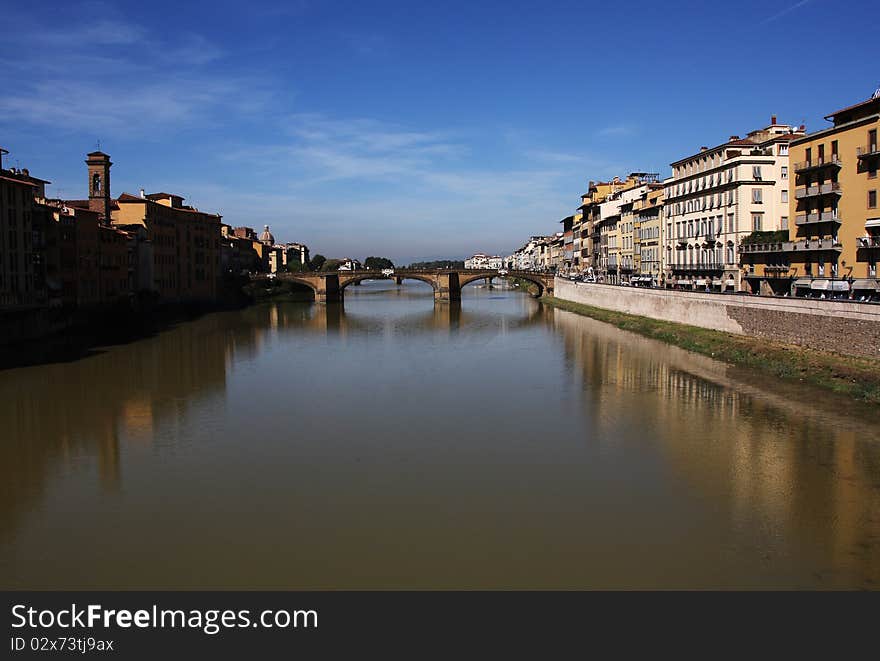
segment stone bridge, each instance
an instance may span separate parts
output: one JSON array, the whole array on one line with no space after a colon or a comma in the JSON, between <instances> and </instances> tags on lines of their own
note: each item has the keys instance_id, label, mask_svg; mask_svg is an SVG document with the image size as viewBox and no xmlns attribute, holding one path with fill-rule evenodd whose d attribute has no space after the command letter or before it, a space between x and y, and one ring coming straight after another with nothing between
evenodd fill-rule
<instances>
[{"instance_id":1,"label":"stone bridge","mask_svg":"<svg viewBox=\"0 0 880 661\"><path fill-rule=\"evenodd\" d=\"M312 289L318 302L343 301L345 287L367 280L394 279L399 284L405 279L412 279L428 283L433 288L435 301L453 301L461 299L461 288L471 282L502 277L519 279L533 283L538 287L538 297L546 291L552 294L554 284L554 275L527 271L505 271L503 275L497 270L421 270L395 269L393 274L385 275L380 271L336 271L326 272L278 273L277 280L302 284Z\"/></svg>"}]
</instances>

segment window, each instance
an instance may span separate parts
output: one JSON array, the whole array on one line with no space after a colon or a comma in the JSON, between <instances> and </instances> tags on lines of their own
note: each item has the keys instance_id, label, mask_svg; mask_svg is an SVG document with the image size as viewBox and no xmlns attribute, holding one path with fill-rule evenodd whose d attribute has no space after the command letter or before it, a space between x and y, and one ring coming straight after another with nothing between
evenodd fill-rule
<instances>
[{"instance_id":1,"label":"window","mask_svg":"<svg viewBox=\"0 0 880 661\"><path fill-rule=\"evenodd\" d=\"M781 202L784 203L788 203L789 200L788 195L788 190L782 190L781 193Z\"/></svg>"},{"instance_id":2,"label":"window","mask_svg":"<svg viewBox=\"0 0 880 661\"><path fill-rule=\"evenodd\" d=\"M753 178L759 182L762 178L761 166L753 166Z\"/></svg>"},{"instance_id":3,"label":"window","mask_svg":"<svg viewBox=\"0 0 880 661\"><path fill-rule=\"evenodd\" d=\"M788 226L788 217L786 216L782 216L780 220L781 220L781 225L783 229L787 228Z\"/></svg>"},{"instance_id":4,"label":"window","mask_svg":"<svg viewBox=\"0 0 880 661\"><path fill-rule=\"evenodd\" d=\"M728 214L728 227L727 229L728 233L734 233L735 231L734 214L730 213L732 214Z\"/></svg>"},{"instance_id":5,"label":"window","mask_svg":"<svg viewBox=\"0 0 880 661\"><path fill-rule=\"evenodd\" d=\"M781 179L783 180L787 180L788 178L788 167L786 166L782 166L781 169Z\"/></svg>"},{"instance_id":6,"label":"window","mask_svg":"<svg viewBox=\"0 0 880 661\"><path fill-rule=\"evenodd\" d=\"M838 154L838 142L839 141L835 140L831 142L831 146L832 160L837 160Z\"/></svg>"},{"instance_id":7,"label":"window","mask_svg":"<svg viewBox=\"0 0 880 661\"><path fill-rule=\"evenodd\" d=\"M872 209L877 207L877 190L869 190L868 193L868 208Z\"/></svg>"},{"instance_id":8,"label":"window","mask_svg":"<svg viewBox=\"0 0 880 661\"><path fill-rule=\"evenodd\" d=\"M762 214L752 214L753 226L753 231L762 231Z\"/></svg>"},{"instance_id":9,"label":"window","mask_svg":"<svg viewBox=\"0 0 880 661\"><path fill-rule=\"evenodd\" d=\"M781 144L779 147L779 155L783 156L787 156L789 153L789 145L787 144Z\"/></svg>"},{"instance_id":10,"label":"window","mask_svg":"<svg viewBox=\"0 0 880 661\"><path fill-rule=\"evenodd\" d=\"M752 202L758 204L762 203L762 190L759 188L752 188Z\"/></svg>"},{"instance_id":11,"label":"window","mask_svg":"<svg viewBox=\"0 0 880 661\"><path fill-rule=\"evenodd\" d=\"M871 129L868 133L868 150L871 152L877 152L877 129Z\"/></svg>"}]
</instances>

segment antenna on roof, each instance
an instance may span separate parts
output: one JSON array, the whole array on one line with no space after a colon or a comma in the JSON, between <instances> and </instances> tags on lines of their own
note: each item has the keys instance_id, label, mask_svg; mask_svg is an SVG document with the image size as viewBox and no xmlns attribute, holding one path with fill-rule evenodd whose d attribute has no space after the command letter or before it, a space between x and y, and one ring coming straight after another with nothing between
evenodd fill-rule
<instances>
[{"instance_id":1,"label":"antenna on roof","mask_svg":"<svg viewBox=\"0 0 880 661\"><path fill-rule=\"evenodd\" d=\"M879 99L880 99L880 87L878 87L874 92L871 97L872 100Z\"/></svg>"}]
</instances>

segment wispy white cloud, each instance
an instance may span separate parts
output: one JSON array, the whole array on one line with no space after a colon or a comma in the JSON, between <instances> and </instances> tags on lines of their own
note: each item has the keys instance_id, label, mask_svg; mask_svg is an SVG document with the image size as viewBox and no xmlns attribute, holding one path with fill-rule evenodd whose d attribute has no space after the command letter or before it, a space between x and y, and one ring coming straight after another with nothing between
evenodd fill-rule
<instances>
[{"instance_id":1,"label":"wispy white cloud","mask_svg":"<svg viewBox=\"0 0 880 661\"><path fill-rule=\"evenodd\" d=\"M30 24L22 18L20 31L6 35L11 49L28 46L28 58L0 57L0 65L14 81L0 98L0 113L4 119L50 126L63 131L87 131L91 134L120 134L137 135L160 128L165 130L191 126L197 123L210 124L211 118L238 113L253 113L269 95L271 87L259 77L237 75L234 71L223 71L208 66L223 58L223 50L204 36L196 33L158 33L115 17L112 6L85 5L82 22L66 22L63 27ZM96 12L108 14L105 18L88 18Z\"/></svg>"},{"instance_id":2,"label":"wispy white cloud","mask_svg":"<svg viewBox=\"0 0 880 661\"><path fill-rule=\"evenodd\" d=\"M760 21L758 25L763 25L780 18L790 13L811 2L811 0L802 0Z\"/></svg>"},{"instance_id":3,"label":"wispy white cloud","mask_svg":"<svg viewBox=\"0 0 880 661\"><path fill-rule=\"evenodd\" d=\"M627 137L635 135L637 133L636 128L628 125L615 125L611 126L605 127L596 132L597 137Z\"/></svg>"}]
</instances>

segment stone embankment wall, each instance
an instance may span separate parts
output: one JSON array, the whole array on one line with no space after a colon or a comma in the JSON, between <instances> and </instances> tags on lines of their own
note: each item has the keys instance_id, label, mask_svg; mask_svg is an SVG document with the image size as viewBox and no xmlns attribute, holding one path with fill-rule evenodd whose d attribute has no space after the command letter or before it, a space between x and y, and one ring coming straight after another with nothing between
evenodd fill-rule
<instances>
[{"instance_id":1,"label":"stone embankment wall","mask_svg":"<svg viewBox=\"0 0 880 661\"><path fill-rule=\"evenodd\" d=\"M578 283L557 277L554 296L561 299L629 314L755 337L821 350L880 359L880 305L815 299L777 298L638 288L589 283Z\"/></svg>"}]
</instances>

